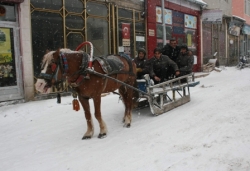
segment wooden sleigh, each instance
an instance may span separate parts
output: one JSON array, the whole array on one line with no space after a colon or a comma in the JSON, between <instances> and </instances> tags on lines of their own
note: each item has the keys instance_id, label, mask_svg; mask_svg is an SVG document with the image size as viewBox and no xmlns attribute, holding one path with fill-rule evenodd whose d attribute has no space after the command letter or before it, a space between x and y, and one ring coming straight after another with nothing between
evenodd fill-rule
<instances>
[{"instance_id":1,"label":"wooden sleigh","mask_svg":"<svg viewBox=\"0 0 250 171\"><path fill-rule=\"evenodd\" d=\"M141 108L149 106L152 114L155 115L159 115L169 111L190 101L191 100L190 93L190 87L193 87L199 84L199 81L194 81L194 75L192 74L191 74L183 76L158 84L154 85L150 85L150 81L146 78L147 79L143 79L137 80L138 86L138 88L146 93L146 95L141 93L140 100L137 108ZM183 84L183 80L185 80L184 82Z\"/></svg>"}]
</instances>

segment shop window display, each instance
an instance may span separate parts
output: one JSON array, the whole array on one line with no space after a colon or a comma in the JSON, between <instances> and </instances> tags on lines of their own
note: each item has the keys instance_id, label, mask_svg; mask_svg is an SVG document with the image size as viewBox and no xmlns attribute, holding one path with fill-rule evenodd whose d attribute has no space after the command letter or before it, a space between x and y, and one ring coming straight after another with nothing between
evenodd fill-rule
<instances>
[{"instance_id":1,"label":"shop window display","mask_svg":"<svg viewBox=\"0 0 250 171\"><path fill-rule=\"evenodd\" d=\"M15 60L14 46L12 45L14 44L13 39L13 29L11 28L0 28L0 87L13 86L17 85L16 79Z\"/></svg>"}]
</instances>

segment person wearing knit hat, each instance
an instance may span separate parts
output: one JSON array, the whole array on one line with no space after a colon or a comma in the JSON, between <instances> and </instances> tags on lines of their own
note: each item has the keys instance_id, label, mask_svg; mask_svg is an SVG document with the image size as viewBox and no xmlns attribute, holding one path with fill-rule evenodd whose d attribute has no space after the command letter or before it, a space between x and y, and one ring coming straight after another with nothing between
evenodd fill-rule
<instances>
[{"instance_id":1,"label":"person wearing knit hat","mask_svg":"<svg viewBox=\"0 0 250 171\"><path fill-rule=\"evenodd\" d=\"M184 44L180 46L180 53L176 60L176 62L178 66L180 71L180 75L178 76L181 76L192 73L193 66L194 62L194 57L190 52L188 49L187 45ZM182 79L181 81L183 82Z\"/></svg>"},{"instance_id":2,"label":"person wearing knit hat","mask_svg":"<svg viewBox=\"0 0 250 171\"><path fill-rule=\"evenodd\" d=\"M141 79L144 77L142 76L149 73L149 72L146 67L147 58L146 57L146 50L142 48L138 49L138 55L134 60L134 61L136 64L137 75L137 79Z\"/></svg>"}]
</instances>

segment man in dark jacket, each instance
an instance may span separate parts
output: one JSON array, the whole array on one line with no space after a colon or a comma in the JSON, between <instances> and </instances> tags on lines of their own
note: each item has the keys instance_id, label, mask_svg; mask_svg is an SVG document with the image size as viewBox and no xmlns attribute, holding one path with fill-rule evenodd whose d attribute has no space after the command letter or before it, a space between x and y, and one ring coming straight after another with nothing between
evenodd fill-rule
<instances>
[{"instance_id":1,"label":"man in dark jacket","mask_svg":"<svg viewBox=\"0 0 250 171\"><path fill-rule=\"evenodd\" d=\"M185 45L183 45L180 47L181 49L180 53L176 60L176 62L179 68L180 72L180 76L192 73L192 71L194 60L194 56L189 54L188 47Z\"/></svg>"},{"instance_id":2,"label":"man in dark jacket","mask_svg":"<svg viewBox=\"0 0 250 171\"><path fill-rule=\"evenodd\" d=\"M170 43L167 44L163 47L162 52L163 55L167 55L169 58L175 62L176 62L176 60L180 53L180 48L181 47L177 46L177 43L175 39L170 39ZM168 70L168 76L166 76L170 79L174 77L175 73L174 69L171 66Z\"/></svg>"},{"instance_id":3,"label":"man in dark jacket","mask_svg":"<svg viewBox=\"0 0 250 171\"><path fill-rule=\"evenodd\" d=\"M155 84L163 82L169 79L168 78L167 76L168 74L168 69L170 66L174 69L175 73L175 74L177 77L180 73L177 64L173 61L167 56L166 55L162 55L161 50L160 48L155 48L154 51L154 57L148 60L147 66L148 65L150 77L153 79Z\"/></svg>"},{"instance_id":4,"label":"man in dark jacket","mask_svg":"<svg viewBox=\"0 0 250 171\"><path fill-rule=\"evenodd\" d=\"M162 54L165 55L166 55L172 60L175 62L176 62L176 60L179 55L180 51L180 47L176 45L178 44L177 43L175 39L170 39L170 43L165 45L162 50Z\"/></svg>"},{"instance_id":5,"label":"man in dark jacket","mask_svg":"<svg viewBox=\"0 0 250 171\"><path fill-rule=\"evenodd\" d=\"M139 49L138 50L138 55L134 60L134 61L136 64L137 75L137 79L141 79L144 77L142 76L149 73L148 70L147 68L146 70L146 60L147 62L146 55L146 50L142 48L141 48Z\"/></svg>"}]
</instances>

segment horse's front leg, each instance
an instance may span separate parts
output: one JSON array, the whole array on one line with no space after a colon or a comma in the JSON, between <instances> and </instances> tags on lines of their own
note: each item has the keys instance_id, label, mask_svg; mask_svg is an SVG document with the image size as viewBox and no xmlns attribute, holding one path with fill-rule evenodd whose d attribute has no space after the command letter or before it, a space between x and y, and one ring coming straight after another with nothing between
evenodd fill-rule
<instances>
[{"instance_id":1,"label":"horse's front leg","mask_svg":"<svg viewBox=\"0 0 250 171\"><path fill-rule=\"evenodd\" d=\"M107 128L105 123L102 118L101 111L101 96L101 95L94 98L93 99L95 111L95 116L99 123L100 128L100 132L98 136L98 138L105 138L107 135Z\"/></svg>"},{"instance_id":2,"label":"horse's front leg","mask_svg":"<svg viewBox=\"0 0 250 171\"><path fill-rule=\"evenodd\" d=\"M132 102L133 95L133 91L131 89L127 89L125 86L122 86L119 88L119 92L122 97L122 98L125 108L124 119L123 117L124 127L130 128L129 127L131 126L132 118L132 108L133 100Z\"/></svg>"},{"instance_id":3,"label":"horse's front leg","mask_svg":"<svg viewBox=\"0 0 250 171\"><path fill-rule=\"evenodd\" d=\"M81 103L85 113L85 116L87 124L87 130L83 137L81 138L84 139L89 139L93 136L94 132L94 128L91 116L90 108L89 103L89 99L81 97L79 97L79 99Z\"/></svg>"}]
</instances>

